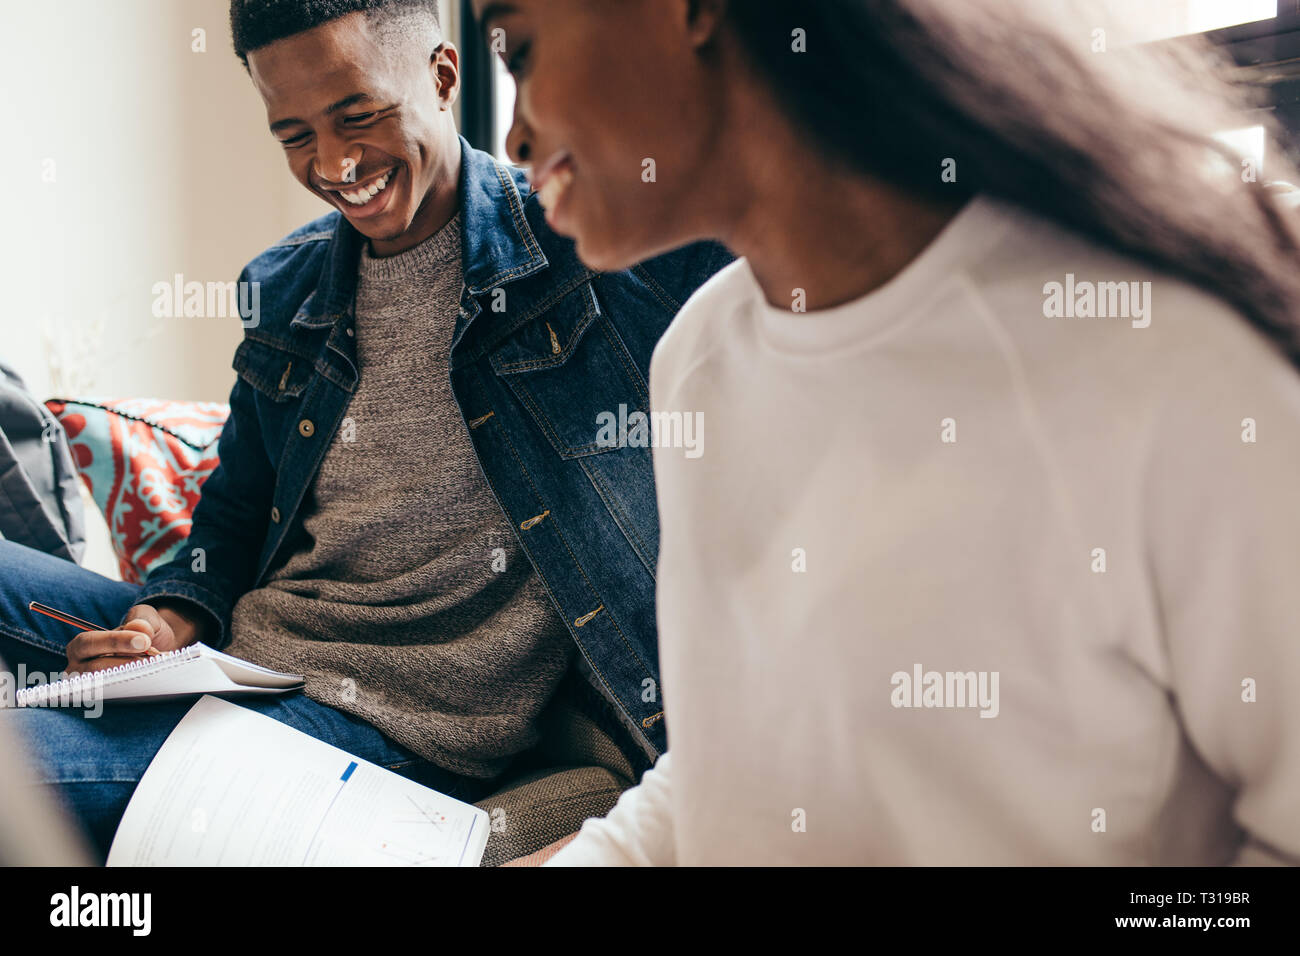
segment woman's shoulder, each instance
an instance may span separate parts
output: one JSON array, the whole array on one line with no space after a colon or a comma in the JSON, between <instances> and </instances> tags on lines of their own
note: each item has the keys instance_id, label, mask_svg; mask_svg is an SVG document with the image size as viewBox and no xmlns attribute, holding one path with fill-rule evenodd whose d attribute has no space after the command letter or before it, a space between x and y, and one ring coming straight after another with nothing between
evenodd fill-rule
<instances>
[{"instance_id":1,"label":"woman's shoulder","mask_svg":"<svg viewBox=\"0 0 1300 956\"><path fill-rule=\"evenodd\" d=\"M1020 207L989 202L1012 226L966 270L972 285L1021 350L1027 360L1051 364L1058 359L1076 367L1090 358L1113 367L1131 365L1153 383L1175 374L1230 365L1246 369L1289 364L1287 359L1239 309L1215 290L1125 252L1115 249Z\"/></svg>"},{"instance_id":2,"label":"woman's shoulder","mask_svg":"<svg viewBox=\"0 0 1300 956\"><path fill-rule=\"evenodd\" d=\"M651 389L666 399L684 373L728 342L728 330L736 313L748 307L752 302L757 287L746 259L740 258L732 262L711 277L690 296L661 338L654 351L651 364Z\"/></svg>"}]
</instances>

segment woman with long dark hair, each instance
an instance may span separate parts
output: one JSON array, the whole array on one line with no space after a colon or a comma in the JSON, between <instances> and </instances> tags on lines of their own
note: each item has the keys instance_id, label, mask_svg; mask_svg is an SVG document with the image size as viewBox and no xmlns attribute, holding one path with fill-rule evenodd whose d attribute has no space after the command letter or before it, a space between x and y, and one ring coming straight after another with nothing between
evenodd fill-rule
<instances>
[{"instance_id":1,"label":"woman with long dark hair","mask_svg":"<svg viewBox=\"0 0 1300 956\"><path fill-rule=\"evenodd\" d=\"M697 238L719 238L741 257L693 296L659 345L650 372L661 527L657 603L669 751L604 821L590 821L557 863L1207 864L1300 859L1300 588L1300 375L1300 262L1295 224L1253 166L1218 146L1211 134L1241 124L1242 99L1201 47L1116 48L1107 19L1074 4L1012 0L515 0L475 3L520 87L509 149L532 170L550 219L594 269L619 268ZM703 426L689 452L667 425L687 419ZM1271 159L1270 176L1295 179Z\"/></svg>"}]
</instances>

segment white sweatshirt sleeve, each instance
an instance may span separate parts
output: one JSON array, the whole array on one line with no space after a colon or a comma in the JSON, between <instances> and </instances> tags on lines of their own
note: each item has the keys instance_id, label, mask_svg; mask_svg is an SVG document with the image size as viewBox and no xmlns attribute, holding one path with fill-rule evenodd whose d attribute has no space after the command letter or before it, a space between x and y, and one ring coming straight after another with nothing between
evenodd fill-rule
<instances>
[{"instance_id":1,"label":"white sweatshirt sleeve","mask_svg":"<svg viewBox=\"0 0 1300 956\"><path fill-rule=\"evenodd\" d=\"M545 866L672 866L676 861L670 795L670 753L665 752L643 777L641 783L624 792L607 817L586 819L576 838L547 862Z\"/></svg>"},{"instance_id":2,"label":"white sweatshirt sleeve","mask_svg":"<svg viewBox=\"0 0 1300 956\"><path fill-rule=\"evenodd\" d=\"M1300 817L1295 808L1300 789L1300 488L1300 378L1289 364L1274 355L1261 362L1259 351L1234 348L1219 364L1177 388L1155 430L1143 496L1149 535L1149 561L1164 620L1173 702L1189 740L1209 769L1235 790L1234 820L1246 833L1236 863L1300 862Z\"/></svg>"}]
</instances>

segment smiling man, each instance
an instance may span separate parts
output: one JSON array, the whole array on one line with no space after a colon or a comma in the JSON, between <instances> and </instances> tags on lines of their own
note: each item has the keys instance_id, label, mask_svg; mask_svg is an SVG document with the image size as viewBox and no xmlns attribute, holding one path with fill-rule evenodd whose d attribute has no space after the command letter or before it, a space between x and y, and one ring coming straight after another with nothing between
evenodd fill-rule
<instances>
[{"instance_id":1,"label":"smiling man","mask_svg":"<svg viewBox=\"0 0 1300 956\"><path fill-rule=\"evenodd\" d=\"M231 22L236 50L266 105L270 129L285 150L290 169L301 184L338 209L353 227L369 239L375 257L393 256L415 247L447 224L459 207L457 192L462 148L450 112L460 90L457 48L442 39L434 4L399 0L392 2L256 2L232 3ZM285 31L347 9L356 11L285 37Z\"/></svg>"},{"instance_id":2,"label":"smiling man","mask_svg":"<svg viewBox=\"0 0 1300 956\"><path fill-rule=\"evenodd\" d=\"M634 766L646 767L666 748L653 601L658 527L649 447L598 441L598 417L623 407L648 410L647 370L654 345L686 298L730 258L719 246L695 245L627 271L593 272L579 262L571 242L553 233L523 174L470 147L457 133L452 111L460 86L458 50L441 35L434 0L233 0L230 13L235 49L265 103L269 125L299 183L335 208L253 259L240 280L261 283L261 315L236 352L230 417L218 445L221 463L205 485L183 557L155 571L141 587L109 581L71 564L0 542L3 620L29 623L4 629L8 659L65 650L72 670L96 670L200 640L258 664L307 675L306 694L246 704L356 754L471 801L492 791L514 760L538 742L538 717L567 675L622 740ZM3 718L24 724L44 771L104 851L140 775L191 702L108 709L97 721L59 710L10 711ZM36 596L92 620L121 621L117 630L67 636L24 613L21 605ZM206 553L202 571L190 562L193 547Z\"/></svg>"}]
</instances>

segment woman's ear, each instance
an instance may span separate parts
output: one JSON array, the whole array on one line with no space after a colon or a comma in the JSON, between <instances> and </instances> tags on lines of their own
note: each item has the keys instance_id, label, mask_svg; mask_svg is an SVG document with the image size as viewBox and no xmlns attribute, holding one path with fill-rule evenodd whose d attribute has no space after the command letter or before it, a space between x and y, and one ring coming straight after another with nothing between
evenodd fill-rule
<instances>
[{"instance_id":1,"label":"woman's ear","mask_svg":"<svg viewBox=\"0 0 1300 956\"><path fill-rule=\"evenodd\" d=\"M678 0L678 7L683 17L683 25L694 47L700 47L708 45L716 39L726 15L729 0Z\"/></svg>"}]
</instances>

